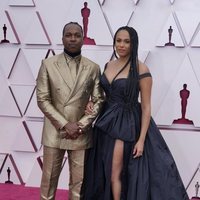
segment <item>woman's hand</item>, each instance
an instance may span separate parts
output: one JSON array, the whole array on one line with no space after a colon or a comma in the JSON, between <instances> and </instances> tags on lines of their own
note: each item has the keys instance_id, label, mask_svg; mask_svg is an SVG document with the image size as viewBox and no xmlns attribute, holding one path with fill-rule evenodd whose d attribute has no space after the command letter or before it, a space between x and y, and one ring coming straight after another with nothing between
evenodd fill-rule
<instances>
[{"instance_id":1,"label":"woman's hand","mask_svg":"<svg viewBox=\"0 0 200 200\"><path fill-rule=\"evenodd\" d=\"M86 115L89 115L93 113L94 103L91 101L89 101L86 107L85 112Z\"/></svg>"},{"instance_id":2,"label":"woman's hand","mask_svg":"<svg viewBox=\"0 0 200 200\"><path fill-rule=\"evenodd\" d=\"M135 145L133 151L133 158L135 158L139 157L143 155L144 147L144 141L143 141L139 139Z\"/></svg>"}]
</instances>

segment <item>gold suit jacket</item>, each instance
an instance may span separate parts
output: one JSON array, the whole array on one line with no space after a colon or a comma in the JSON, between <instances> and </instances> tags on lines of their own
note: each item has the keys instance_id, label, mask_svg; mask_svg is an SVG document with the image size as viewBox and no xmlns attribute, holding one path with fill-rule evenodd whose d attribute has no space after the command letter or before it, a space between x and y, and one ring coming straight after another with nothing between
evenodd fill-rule
<instances>
[{"instance_id":1,"label":"gold suit jacket","mask_svg":"<svg viewBox=\"0 0 200 200\"><path fill-rule=\"evenodd\" d=\"M103 100L103 93L99 83L100 69L98 65L90 60L82 56L80 62L75 83L72 78L70 70L66 63L64 53L59 54L43 60L38 74L36 90L38 106L44 114L44 123L42 137L42 144L51 147L74 150L86 149L92 146L92 135L91 126L101 107ZM60 130L68 122L78 122L78 121L82 123L83 134L79 136L76 140L66 139L61 137ZM85 109L90 97L94 103L94 112L90 115L85 115Z\"/></svg>"}]
</instances>

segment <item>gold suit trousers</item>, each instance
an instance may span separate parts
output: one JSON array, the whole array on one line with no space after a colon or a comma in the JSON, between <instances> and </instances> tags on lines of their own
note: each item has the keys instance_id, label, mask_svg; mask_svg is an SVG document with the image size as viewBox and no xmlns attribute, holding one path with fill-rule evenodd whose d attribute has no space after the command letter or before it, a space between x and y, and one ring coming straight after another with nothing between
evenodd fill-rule
<instances>
[{"instance_id":1,"label":"gold suit trousers","mask_svg":"<svg viewBox=\"0 0 200 200\"><path fill-rule=\"evenodd\" d=\"M63 160L65 153L66 150L44 146L43 155L43 170L41 184L40 188L41 192L41 195L40 200L55 200L55 196L59 178L61 171ZM68 155L69 173L69 196L68 200L79 200L80 198L80 192L83 180L84 166L85 150L67 150Z\"/></svg>"}]
</instances>

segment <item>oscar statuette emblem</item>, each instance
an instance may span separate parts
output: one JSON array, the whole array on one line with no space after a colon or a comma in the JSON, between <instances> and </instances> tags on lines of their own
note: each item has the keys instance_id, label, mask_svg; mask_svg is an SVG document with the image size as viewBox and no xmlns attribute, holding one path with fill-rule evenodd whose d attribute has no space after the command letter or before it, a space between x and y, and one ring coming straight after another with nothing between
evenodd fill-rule
<instances>
[{"instance_id":1,"label":"oscar statuette emblem","mask_svg":"<svg viewBox=\"0 0 200 200\"><path fill-rule=\"evenodd\" d=\"M83 19L83 30L84 36L83 34L84 38L84 44L93 45L95 45L96 44L94 39L92 39L87 36L88 28L89 19L90 13L90 9L86 6L88 6L88 3L86 2L84 2L84 6L81 10L81 14Z\"/></svg>"},{"instance_id":2,"label":"oscar statuette emblem","mask_svg":"<svg viewBox=\"0 0 200 200\"><path fill-rule=\"evenodd\" d=\"M171 42L171 41L173 30L171 25L168 30L169 40L169 42L164 44L166 45L164 46L175 46L175 44Z\"/></svg>"},{"instance_id":3,"label":"oscar statuette emblem","mask_svg":"<svg viewBox=\"0 0 200 200\"><path fill-rule=\"evenodd\" d=\"M7 184L13 184L13 183L10 179L11 171L9 167L8 166L7 172L8 180L4 182Z\"/></svg>"},{"instance_id":4,"label":"oscar statuette emblem","mask_svg":"<svg viewBox=\"0 0 200 200\"><path fill-rule=\"evenodd\" d=\"M200 186L198 182L195 184L195 193L196 193L194 197L191 198L191 200L200 200L200 197L198 197L198 193L199 189Z\"/></svg>"},{"instance_id":5,"label":"oscar statuette emblem","mask_svg":"<svg viewBox=\"0 0 200 200\"><path fill-rule=\"evenodd\" d=\"M4 39L1 40L1 43L9 43L9 40L6 39L7 31L6 23L5 25L4 23L3 30Z\"/></svg>"},{"instance_id":6,"label":"oscar statuette emblem","mask_svg":"<svg viewBox=\"0 0 200 200\"><path fill-rule=\"evenodd\" d=\"M187 88L187 84L183 84L183 89L179 92L181 100L181 116L182 114L181 118L177 119L173 121L173 124L189 124L193 125L193 121L186 118L186 112L187 104L190 93L189 89L188 91Z\"/></svg>"}]
</instances>

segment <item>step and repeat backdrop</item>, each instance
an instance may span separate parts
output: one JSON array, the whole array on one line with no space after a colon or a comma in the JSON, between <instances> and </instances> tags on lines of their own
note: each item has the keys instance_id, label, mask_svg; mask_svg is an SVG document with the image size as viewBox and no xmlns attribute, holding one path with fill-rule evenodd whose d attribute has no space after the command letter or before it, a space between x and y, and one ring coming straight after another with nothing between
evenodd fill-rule
<instances>
[{"instance_id":1,"label":"step and repeat backdrop","mask_svg":"<svg viewBox=\"0 0 200 200\"><path fill-rule=\"evenodd\" d=\"M200 88L200 0L86 0L58 0L1 0L0 5L0 183L23 184L36 187L40 186L43 150L40 142L43 122L43 115L37 107L35 89L37 75L42 59L55 55L63 51L62 38L62 30L64 25L71 21L76 21L83 26L85 36L82 54L98 63L103 69L106 62L112 59L113 51L112 42L115 31L121 26L127 25L133 27L138 31L139 39L139 59L149 67L153 77L152 104L152 115L160 129L175 159L183 181L190 197L197 196L200 182ZM59 188L68 188L68 165L66 154L59 183Z\"/></svg>"}]
</instances>

